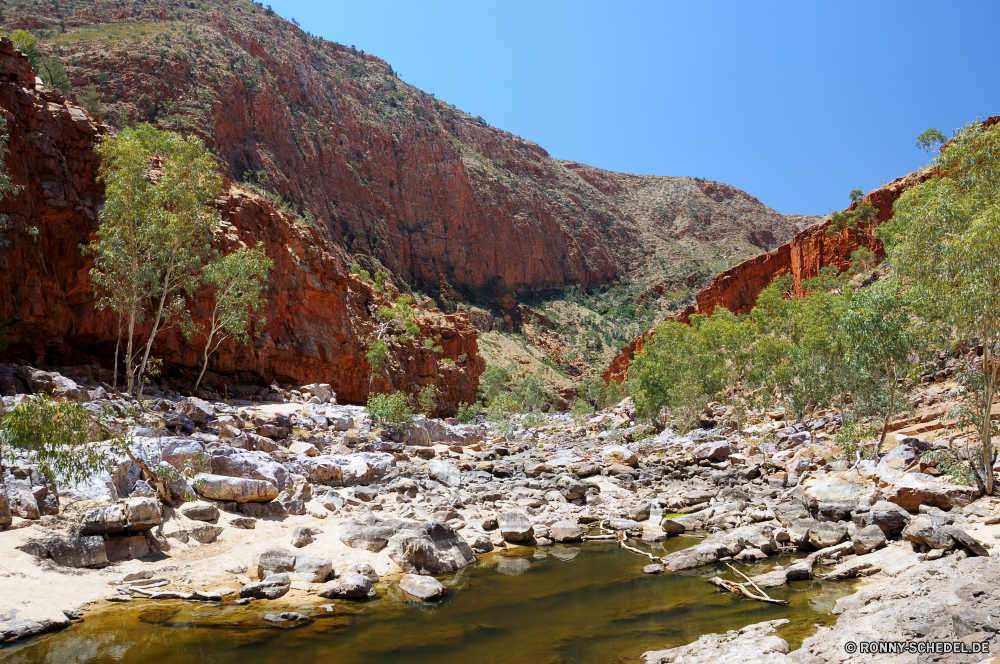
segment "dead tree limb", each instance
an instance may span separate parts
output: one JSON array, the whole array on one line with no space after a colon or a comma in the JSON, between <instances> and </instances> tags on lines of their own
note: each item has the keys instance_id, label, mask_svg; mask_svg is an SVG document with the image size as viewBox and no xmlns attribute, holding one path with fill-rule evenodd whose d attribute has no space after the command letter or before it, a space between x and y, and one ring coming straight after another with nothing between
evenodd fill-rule
<instances>
[{"instance_id":1,"label":"dead tree limb","mask_svg":"<svg viewBox=\"0 0 1000 664\"><path fill-rule=\"evenodd\" d=\"M662 558L656 556L650 553L645 552L637 548L625 544L625 539L624 534L618 537L618 545L625 550L647 557L653 561L663 563Z\"/></svg>"},{"instance_id":2,"label":"dead tree limb","mask_svg":"<svg viewBox=\"0 0 1000 664\"><path fill-rule=\"evenodd\" d=\"M727 566L735 573L740 575L760 593L759 595L753 593L743 584L714 577L707 579L709 583L728 591L733 594L741 596L757 601L775 604L788 604L786 600L775 599L771 598L748 577L744 573L740 572L727 563Z\"/></svg>"},{"instance_id":3,"label":"dead tree limb","mask_svg":"<svg viewBox=\"0 0 1000 664\"><path fill-rule=\"evenodd\" d=\"M758 591L760 595L765 597L769 597L752 579L740 571L736 569L731 565L727 561L726 565L729 569L735 573L740 575Z\"/></svg>"},{"instance_id":4,"label":"dead tree limb","mask_svg":"<svg viewBox=\"0 0 1000 664\"><path fill-rule=\"evenodd\" d=\"M713 577L707 580L711 584L721 588L733 594L741 596L761 602L777 604L787 604L787 601L774 599L764 596L764 597L753 594L744 586L738 583L722 579L718 577Z\"/></svg>"}]
</instances>

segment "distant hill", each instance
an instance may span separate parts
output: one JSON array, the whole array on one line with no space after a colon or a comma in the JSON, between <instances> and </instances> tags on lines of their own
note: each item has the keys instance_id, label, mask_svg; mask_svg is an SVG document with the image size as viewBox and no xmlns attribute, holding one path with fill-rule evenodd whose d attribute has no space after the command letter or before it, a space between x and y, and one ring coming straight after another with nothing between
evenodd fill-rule
<instances>
[{"instance_id":1,"label":"distant hill","mask_svg":"<svg viewBox=\"0 0 1000 664\"><path fill-rule=\"evenodd\" d=\"M540 146L492 126L398 79L391 66L374 56L314 37L257 4L244 0L203 0L195 2L72 0L38 4L0 0L0 29L27 28L40 35L43 57L57 56L66 67L72 89L67 96L89 106L114 127L148 120L159 127L198 134L219 153L230 179L267 194L342 250L346 259L372 271L385 267L399 286L429 291L448 310L456 300L479 299L485 287L499 287L520 294L557 290L576 284L586 289L617 278L641 277L652 285L686 265L703 267L700 284L725 267L716 252L730 251L733 263L789 241L802 227L818 219L779 215L750 195L722 183L682 177L637 176L611 172L553 158Z\"/></svg>"}]
</instances>

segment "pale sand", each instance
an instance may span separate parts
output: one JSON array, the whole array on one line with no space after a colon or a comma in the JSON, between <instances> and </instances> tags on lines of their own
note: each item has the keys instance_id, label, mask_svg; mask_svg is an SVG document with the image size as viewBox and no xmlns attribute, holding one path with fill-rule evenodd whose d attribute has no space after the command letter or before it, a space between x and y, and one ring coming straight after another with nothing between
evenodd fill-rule
<instances>
[{"instance_id":1,"label":"pale sand","mask_svg":"<svg viewBox=\"0 0 1000 664\"><path fill-rule=\"evenodd\" d=\"M363 562L371 565L381 577L400 575L402 571L384 552L376 553L348 547L337 538L337 529L353 515L343 513L320 519L308 515L258 519L255 530L238 529L227 525L234 515L222 512L217 523L226 529L211 544L185 544L170 538L171 549L154 561L134 560L111 564L103 569L77 569L59 566L50 560L41 560L14 547L49 531L41 523L0 533L0 616L15 608L18 620L65 622L63 609L95 608L106 603L126 574L147 570L153 571L155 576L169 578L171 584L155 590L209 591L221 588L238 589L241 585L234 574L224 570L240 565L246 566L246 575L255 579L257 558L267 548L279 547L299 555L329 558L336 573L355 563ZM313 543L298 549L290 544L292 530L298 526L320 527L325 532L316 536ZM296 593L307 595L316 592L322 585L295 581L285 601L294 601ZM165 525L195 524L169 509L165 509ZM323 506L314 501L309 506L326 512ZM178 566L175 570L161 571L166 566Z\"/></svg>"}]
</instances>

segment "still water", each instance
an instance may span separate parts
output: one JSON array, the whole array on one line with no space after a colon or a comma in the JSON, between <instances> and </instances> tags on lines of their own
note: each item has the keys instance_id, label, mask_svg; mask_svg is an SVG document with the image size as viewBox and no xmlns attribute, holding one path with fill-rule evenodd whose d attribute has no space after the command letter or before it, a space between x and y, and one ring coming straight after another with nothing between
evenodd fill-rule
<instances>
[{"instance_id":1,"label":"still water","mask_svg":"<svg viewBox=\"0 0 1000 664\"><path fill-rule=\"evenodd\" d=\"M410 601L392 584L379 584L379 599L364 603L336 602L336 612L328 617L319 606L327 601L313 598L296 603L256 602L246 605L137 601L92 612L68 629L19 646L0 649L0 662L62 664L155 662L159 664L291 664L299 662L335 662L339 664L483 664L528 662L535 664L641 662L641 652L689 643L704 633L725 631L765 620L788 618L792 622L778 632L794 648L820 624L829 625L836 620L829 612L837 598L853 591L848 583L801 582L768 591L773 597L789 600L789 605L770 605L733 597L710 586L704 579L716 574L732 578L726 567L701 569L697 573L650 576L640 572L647 560L608 543L591 542L577 547L564 546L484 556L479 563L441 580L450 588L445 600L433 605ZM314 618L295 628L276 628L261 621L263 614L293 609ZM697 542L683 536L646 549L661 555ZM763 573L777 562L742 568L749 574Z\"/></svg>"}]
</instances>

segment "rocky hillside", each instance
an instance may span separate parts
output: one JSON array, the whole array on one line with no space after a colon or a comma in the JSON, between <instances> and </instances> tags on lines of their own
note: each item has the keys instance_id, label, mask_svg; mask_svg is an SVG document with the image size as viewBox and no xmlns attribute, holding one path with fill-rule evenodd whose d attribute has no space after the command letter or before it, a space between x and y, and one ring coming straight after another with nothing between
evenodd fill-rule
<instances>
[{"instance_id":1,"label":"rocky hillside","mask_svg":"<svg viewBox=\"0 0 1000 664\"><path fill-rule=\"evenodd\" d=\"M0 213L8 213L14 230L0 237L0 321L6 321L10 346L4 355L43 364L81 367L89 375L111 368L117 328L111 316L96 311L88 273L92 263L79 251L96 229L103 189L95 182L98 159L93 147L110 129L56 93L36 91L34 71L8 39L0 37L0 109L10 129L10 153L7 166L13 181L23 189L0 203ZM346 270L335 247L314 228L302 228L270 202L237 187L216 201L224 220L214 243L223 250L263 243L275 264L271 274L266 328L253 345L222 347L211 368L229 376L229 386L260 384L275 380L296 384L318 382L331 384L343 402L363 401L369 392L369 368L363 357L366 343L378 326L371 312L389 300ZM389 378L377 378L375 388L416 393L425 385L434 385L439 411L452 413L459 402L473 401L484 364L478 353L475 329L465 314L448 315L426 310L418 313L419 338L408 340L401 330L390 329ZM165 362L168 372L183 381L199 363L199 338L188 341L175 330L166 331L153 353ZM207 317L211 300L201 297L194 302L194 317ZM422 343L434 338L438 351Z\"/></svg>"},{"instance_id":2,"label":"rocky hillside","mask_svg":"<svg viewBox=\"0 0 1000 664\"><path fill-rule=\"evenodd\" d=\"M591 286L642 270L655 282L658 266L710 259L722 248L741 260L788 241L802 226L801 218L781 216L749 195L724 184L688 178L622 175L554 159L536 144L496 128L400 80L388 64L374 56L311 36L290 22L247 0L206 0L189 3L76 0L29 4L2 0L0 29L28 28L41 37L42 58L56 56L66 66L73 97L84 101L113 127L146 120L161 127L198 134L224 158L231 178L275 197L276 202L371 271L386 266L400 286L430 291L449 310L455 301L478 298L484 287L500 284L514 293Z\"/></svg>"},{"instance_id":3,"label":"rocky hillside","mask_svg":"<svg viewBox=\"0 0 1000 664\"><path fill-rule=\"evenodd\" d=\"M694 303L675 315L675 319L687 322L692 314L710 314L719 306L739 314L748 314L755 304L759 294L779 277L790 274L794 280L792 289L795 294L802 295L804 282L817 276L824 267L835 266L842 272L850 267L852 253L862 245L876 252L882 252L881 242L855 230L848 231L846 239L840 234L826 235L830 223L828 219L803 230L790 241L773 251L749 259L717 275L708 286L696 294ZM906 189L922 182L932 175L932 170L926 169L893 181L867 194L864 199L878 210L877 223L883 223L892 217L893 205ZM651 329L633 339L614 359L604 374L605 380L621 382L627 378L628 366L655 330ZM848 209L853 209L858 203L853 203Z\"/></svg>"}]
</instances>

